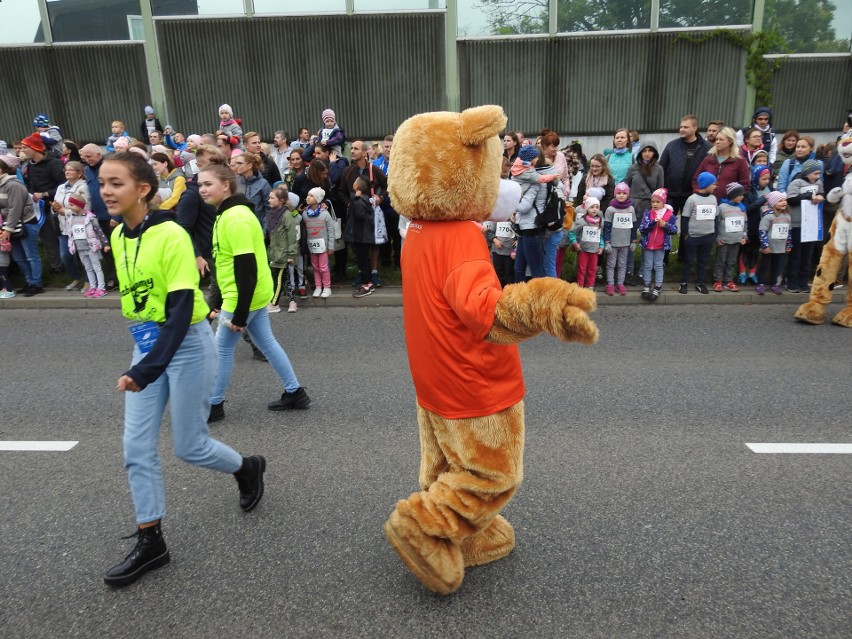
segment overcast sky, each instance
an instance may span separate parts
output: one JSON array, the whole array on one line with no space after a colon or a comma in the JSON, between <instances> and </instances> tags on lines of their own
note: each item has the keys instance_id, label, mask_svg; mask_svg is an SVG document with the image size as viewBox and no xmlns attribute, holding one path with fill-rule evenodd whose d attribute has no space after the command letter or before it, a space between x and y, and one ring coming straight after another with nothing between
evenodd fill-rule
<instances>
[{"instance_id":1,"label":"overcast sky","mask_svg":"<svg viewBox=\"0 0 852 639\"><path fill-rule=\"evenodd\" d=\"M0 0L0 22L4 27L0 35L0 44L33 42L40 20L37 4L34 0ZM445 5L445 0L355 0L355 10L371 11L391 9L424 9L436 5L442 9ZM474 35L484 35L487 16L480 10L473 7L478 0L459 0L459 30L461 34ZM834 25L837 38L852 38L852 0L833 0L836 7ZM240 13L243 9L243 0L198 0L199 13L203 15ZM311 0L310 4L312 11L323 11L340 12L345 9L345 0ZM255 10L259 13L271 13L280 8L282 0L255 0Z\"/></svg>"}]
</instances>

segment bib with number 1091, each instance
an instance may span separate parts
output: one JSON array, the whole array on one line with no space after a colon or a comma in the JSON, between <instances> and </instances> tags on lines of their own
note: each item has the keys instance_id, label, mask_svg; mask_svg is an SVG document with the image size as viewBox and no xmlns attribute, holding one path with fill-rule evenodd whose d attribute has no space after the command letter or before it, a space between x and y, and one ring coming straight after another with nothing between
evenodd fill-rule
<instances>
[{"instance_id":1,"label":"bib with number 1091","mask_svg":"<svg viewBox=\"0 0 852 639\"><path fill-rule=\"evenodd\" d=\"M585 226L583 227L582 240L584 242L600 242L600 227Z\"/></svg>"}]
</instances>

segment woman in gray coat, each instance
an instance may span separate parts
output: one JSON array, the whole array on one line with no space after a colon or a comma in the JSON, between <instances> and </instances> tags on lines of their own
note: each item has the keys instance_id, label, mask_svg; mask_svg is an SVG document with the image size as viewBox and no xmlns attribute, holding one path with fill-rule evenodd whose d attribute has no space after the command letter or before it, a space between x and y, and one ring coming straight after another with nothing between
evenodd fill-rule
<instances>
[{"instance_id":1,"label":"woman in gray coat","mask_svg":"<svg viewBox=\"0 0 852 639\"><path fill-rule=\"evenodd\" d=\"M645 212L650 209L651 194L656 190L664 187L664 171L659 162L659 152L654 142L648 142L640 148L636 162L631 165L624 180L630 186L630 195L636 214L635 230L637 229ZM633 274L635 270L635 253L633 253L632 259L628 258L626 280L627 284L633 284Z\"/></svg>"}]
</instances>

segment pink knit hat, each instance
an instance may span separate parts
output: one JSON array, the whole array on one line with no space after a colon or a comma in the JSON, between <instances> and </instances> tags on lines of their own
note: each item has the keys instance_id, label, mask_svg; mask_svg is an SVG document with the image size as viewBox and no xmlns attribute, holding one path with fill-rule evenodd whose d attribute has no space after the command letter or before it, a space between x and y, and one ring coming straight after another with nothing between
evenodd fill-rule
<instances>
[{"instance_id":1,"label":"pink knit hat","mask_svg":"<svg viewBox=\"0 0 852 639\"><path fill-rule=\"evenodd\" d=\"M783 192L773 191L767 196L766 200L767 204L770 208L774 208L779 201L787 199L787 194Z\"/></svg>"},{"instance_id":2,"label":"pink knit hat","mask_svg":"<svg viewBox=\"0 0 852 639\"><path fill-rule=\"evenodd\" d=\"M624 182L620 182L615 186L614 191L615 194L622 193L630 194L630 188L628 184Z\"/></svg>"},{"instance_id":3,"label":"pink knit hat","mask_svg":"<svg viewBox=\"0 0 852 639\"><path fill-rule=\"evenodd\" d=\"M668 190L664 188L661 188L654 191L651 196L652 199L657 199L665 204L667 201Z\"/></svg>"},{"instance_id":4,"label":"pink knit hat","mask_svg":"<svg viewBox=\"0 0 852 639\"><path fill-rule=\"evenodd\" d=\"M600 209L600 202L597 198L593 197L587 197L583 203L583 207L588 211L592 206L596 206Z\"/></svg>"},{"instance_id":5,"label":"pink knit hat","mask_svg":"<svg viewBox=\"0 0 852 639\"><path fill-rule=\"evenodd\" d=\"M336 121L336 117L335 113L332 109L328 108L322 112L322 119L323 123L327 118L330 118Z\"/></svg>"}]
</instances>

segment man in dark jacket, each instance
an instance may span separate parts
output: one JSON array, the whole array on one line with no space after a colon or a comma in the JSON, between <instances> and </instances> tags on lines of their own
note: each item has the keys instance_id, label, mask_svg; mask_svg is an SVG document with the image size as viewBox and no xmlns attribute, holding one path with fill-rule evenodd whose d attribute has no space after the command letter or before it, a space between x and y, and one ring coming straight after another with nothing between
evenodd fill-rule
<instances>
[{"instance_id":1,"label":"man in dark jacket","mask_svg":"<svg viewBox=\"0 0 852 639\"><path fill-rule=\"evenodd\" d=\"M24 168L24 174L27 187L33 197L34 205L42 219L39 237L46 252L49 264L55 273L63 272L58 244L59 238L58 222L50 207L58 187L65 182L63 163L59 159L47 155L44 141L39 133L34 133L21 141L23 154L27 157L28 162Z\"/></svg>"},{"instance_id":2,"label":"man in dark jacket","mask_svg":"<svg viewBox=\"0 0 852 639\"><path fill-rule=\"evenodd\" d=\"M266 154L262 151L260 135L255 132L247 132L243 139L246 151L258 155L261 159L261 167L260 171L270 186L282 180L279 168L273 160Z\"/></svg>"},{"instance_id":3,"label":"man in dark jacket","mask_svg":"<svg viewBox=\"0 0 852 639\"><path fill-rule=\"evenodd\" d=\"M676 215L681 211L686 200L692 193L692 179L697 168L710 149L710 144L698 134L698 118L693 115L686 115L681 120L679 130L679 138L673 140L667 144L660 158L659 164L664 169L664 179L665 187L668 191L668 202L673 208ZM678 250L678 259L682 261L684 240L681 235Z\"/></svg>"}]
</instances>

